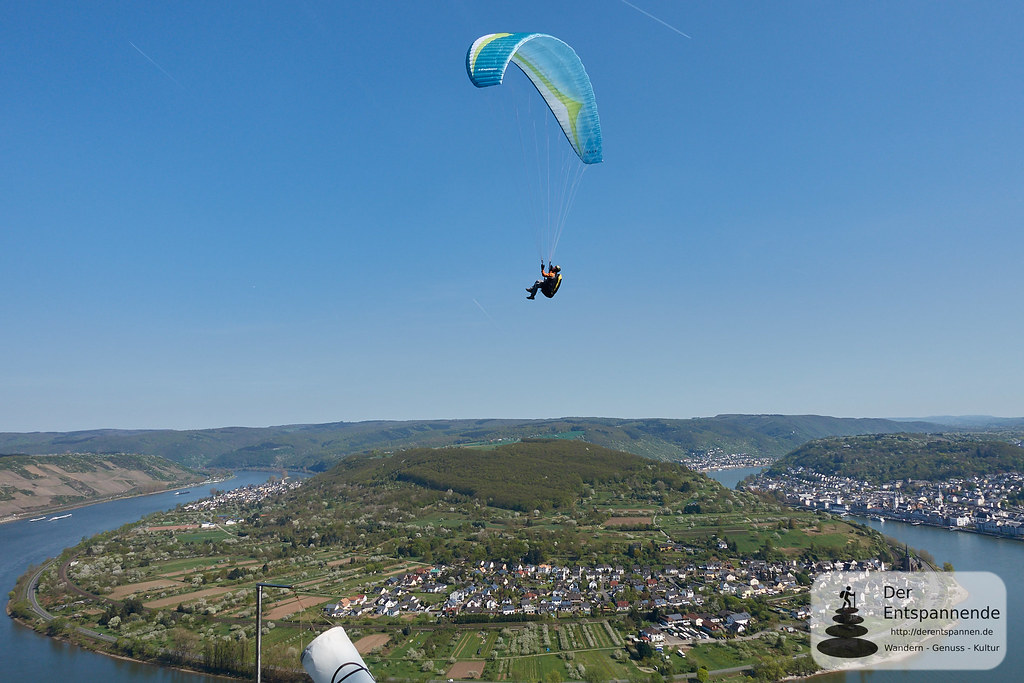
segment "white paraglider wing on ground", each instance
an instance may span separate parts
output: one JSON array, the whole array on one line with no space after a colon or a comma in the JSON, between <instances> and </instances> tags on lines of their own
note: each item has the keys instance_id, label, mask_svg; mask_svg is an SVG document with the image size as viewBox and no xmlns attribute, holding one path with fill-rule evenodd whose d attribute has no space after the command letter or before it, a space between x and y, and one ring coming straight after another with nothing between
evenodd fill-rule
<instances>
[{"instance_id":1,"label":"white paraglider wing on ground","mask_svg":"<svg viewBox=\"0 0 1024 683\"><path fill-rule=\"evenodd\" d=\"M343 627L333 627L320 635L311 642L302 653L301 660L304 669L316 683L376 683L374 679Z\"/></svg>"}]
</instances>

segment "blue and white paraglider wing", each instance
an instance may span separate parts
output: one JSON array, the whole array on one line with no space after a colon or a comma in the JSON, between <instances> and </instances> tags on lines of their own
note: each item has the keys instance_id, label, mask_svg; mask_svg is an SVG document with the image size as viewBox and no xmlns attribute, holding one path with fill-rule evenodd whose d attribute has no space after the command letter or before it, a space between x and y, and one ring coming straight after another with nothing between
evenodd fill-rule
<instances>
[{"instance_id":1,"label":"blue and white paraglider wing","mask_svg":"<svg viewBox=\"0 0 1024 683\"><path fill-rule=\"evenodd\" d=\"M581 61L573 48L553 36L537 33L496 33L483 36L474 41L467 54L467 72L474 85L482 88L501 84L509 63L514 62L525 74L541 94L579 158L586 164L600 163L603 158L601 130L596 101L590 80Z\"/></svg>"}]
</instances>

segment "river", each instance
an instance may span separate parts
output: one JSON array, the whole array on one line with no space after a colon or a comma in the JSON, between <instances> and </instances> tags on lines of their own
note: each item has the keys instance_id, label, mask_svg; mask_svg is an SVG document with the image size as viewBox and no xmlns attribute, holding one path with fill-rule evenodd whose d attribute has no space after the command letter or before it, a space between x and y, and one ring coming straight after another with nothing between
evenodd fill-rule
<instances>
[{"instance_id":1,"label":"river","mask_svg":"<svg viewBox=\"0 0 1024 683\"><path fill-rule=\"evenodd\" d=\"M727 488L734 489L737 483L748 476L754 474L758 474L765 468L761 467L747 467L743 468L738 468L709 471L705 472L709 477L717 481Z\"/></svg>"},{"instance_id":2,"label":"river","mask_svg":"<svg viewBox=\"0 0 1024 683\"><path fill-rule=\"evenodd\" d=\"M50 522L48 518L68 512L52 513L44 521L32 522L25 520L0 525L0 584L5 592L12 589L18 577L32 564L38 564L61 553L64 548L75 545L84 538L137 520L151 513L171 509L179 504L207 497L211 487L224 490L265 482L273 472L242 472L227 481L193 487L186 493L167 492L102 503L71 510L72 516ZM107 683L223 683L223 678L180 671L107 657L36 633L4 616L0 621L0 681L103 681Z\"/></svg>"}]
</instances>

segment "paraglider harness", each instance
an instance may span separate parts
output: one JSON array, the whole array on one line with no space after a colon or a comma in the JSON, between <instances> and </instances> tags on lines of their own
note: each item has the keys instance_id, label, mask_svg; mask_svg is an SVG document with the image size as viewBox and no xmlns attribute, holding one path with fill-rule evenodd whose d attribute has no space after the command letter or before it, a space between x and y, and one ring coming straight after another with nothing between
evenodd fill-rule
<instances>
[{"instance_id":1,"label":"paraglider harness","mask_svg":"<svg viewBox=\"0 0 1024 683\"><path fill-rule=\"evenodd\" d=\"M542 293L548 298L552 298L558 290L562 281L562 276L560 272L560 268L553 270L549 262L548 271L546 274L542 269L542 273L545 276L540 288Z\"/></svg>"},{"instance_id":2,"label":"paraglider harness","mask_svg":"<svg viewBox=\"0 0 1024 683\"><path fill-rule=\"evenodd\" d=\"M541 269L542 279L537 281L533 286L526 289L529 293L528 299L533 299L538 289L548 298L552 298L559 289L562 279L559 266L552 266L549 260L546 271L543 260L541 262Z\"/></svg>"}]
</instances>

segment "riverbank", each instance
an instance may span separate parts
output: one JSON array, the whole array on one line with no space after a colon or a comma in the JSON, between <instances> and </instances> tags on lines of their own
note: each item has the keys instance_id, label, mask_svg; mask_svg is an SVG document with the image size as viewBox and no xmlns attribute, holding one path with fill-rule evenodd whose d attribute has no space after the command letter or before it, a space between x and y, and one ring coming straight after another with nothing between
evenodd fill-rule
<instances>
[{"instance_id":1,"label":"riverbank","mask_svg":"<svg viewBox=\"0 0 1024 683\"><path fill-rule=\"evenodd\" d=\"M128 495L158 493L183 486L199 484L221 470L211 469L199 471L158 456L120 453L102 454L63 453L47 455L6 455L0 458L0 518L9 520L75 506L87 505Z\"/></svg>"},{"instance_id":2,"label":"riverbank","mask_svg":"<svg viewBox=\"0 0 1024 683\"><path fill-rule=\"evenodd\" d=\"M46 633L33 630L12 618L0 618L0 661L4 661L4 680L63 680L73 671L75 679L113 683L225 683L225 676L199 672L195 667L173 667L168 663L151 663L125 652L100 652L96 642L82 637L81 641L59 637L48 637ZM151 513L175 509L177 505L208 497L208 488L192 487L191 492L178 495L171 489L148 495L136 495L77 508L72 517L43 526L24 519L0 526L0 584L13 588L19 576L24 575L33 564L36 570L49 559L61 555L63 550L97 534L109 531L127 523L137 522ZM238 472L229 479L216 481L217 490L228 490L265 483L271 475L280 475L280 470Z\"/></svg>"},{"instance_id":3,"label":"riverbank","mask_svg":"<svg viewBox=\"0 0 1024 683\"><path fill-rule=\"evenodd\" d=\"M124 662L150 667L219 679L224 681L237 680L243 677L226 676L175 663L132 657L110 649L116 646L116 639L80 628L71 633L51 633L37 629L34 623L12 614L10 609L13 600L9 600L4 610L12 621L26 628L46 636L55 641ZM33 590L40 574L47 568L45 564L36 574L28 590ZM56 619L47 613L48 619L40 615L46 622Z\"/></svg>"},{"instance_id":4,"label":"riverbank","mask_svg":"<svg viewBox=\"0 0 1024 683\"><path fill-rule=\"evenodd\" d=\"M222 483L231 477L230 473L226 476L194 482L177 482L168 488L155 491L144 491L120 494L71 503L40 508L13 514L0 519L0 524L4 524L27 520L37 516L47 516L57 513L62 513L76 510L94 505L136 498L163 494L168 492L183 491L196 487L203 487ZM38 520L41 522L50 520Z\"/></svg>"},{"instance_id":5,"label":"riverbank","mask_svg":"<svg viewBox=\"0 0 1024 683\"><path fill-rule=\"evenodd\" d=\"M897 516L876 514L866 515L855 513L848 513L847 516L866 521L877 521L881 523L888 521L917 527L922 526L957 533L966 533L986 536L1018 542L1024 541L1024 536L996 533L980 529L973 526L951 526L920 519L910 518L902 518Z\"/></svg>"}]
</instances>

